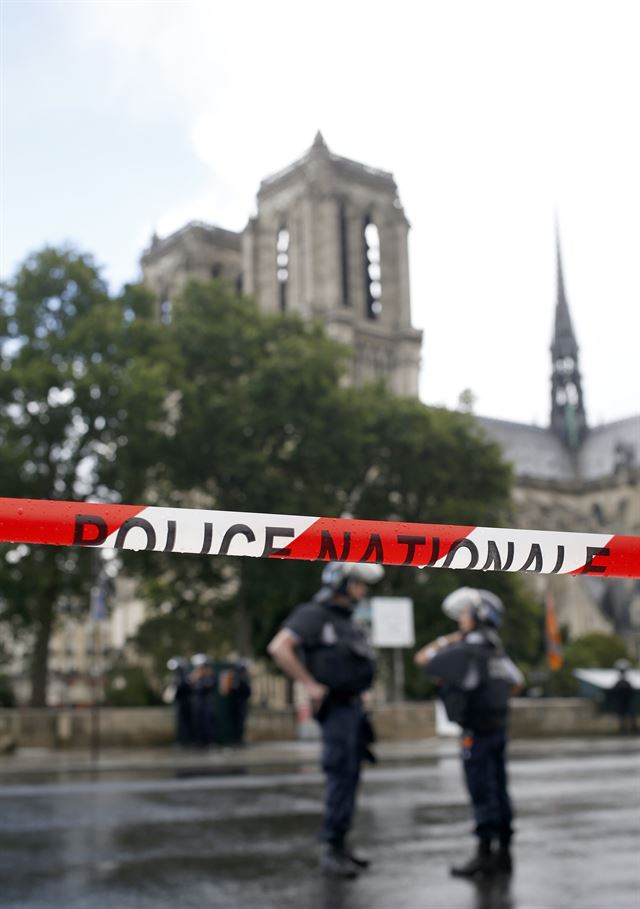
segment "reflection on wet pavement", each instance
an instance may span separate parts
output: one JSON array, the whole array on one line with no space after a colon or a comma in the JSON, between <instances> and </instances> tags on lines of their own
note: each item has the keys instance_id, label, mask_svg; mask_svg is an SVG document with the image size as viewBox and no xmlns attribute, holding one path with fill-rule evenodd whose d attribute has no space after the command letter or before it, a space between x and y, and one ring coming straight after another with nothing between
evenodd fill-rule
<instances>
[{"instance_id":1,"label":"reflection on wet pavement","mask_svg":"<svg viewBox=\"0 0 640 909\"><path fill-rule=\"evenodd\" d=\"M0 786L0 905L5 909L140 909L241 907L250 909L540 909L638 909L640 905L640 760L636 748L618 748L612 739L609 749L593 748L589 742L569 753L555 753L552 743L512 760L512 787L519 815L514 879L498 878L481 886L450 878L447 867L473 851L468 812L458 764L449 754L418 765L378 767L366 773L355 836L374 860L374 866L355 881L335 882L318 876L315 837L319 822L323 781L317 772L195 776L72 782L22 783Z\"/></svg>"}]
</instances>

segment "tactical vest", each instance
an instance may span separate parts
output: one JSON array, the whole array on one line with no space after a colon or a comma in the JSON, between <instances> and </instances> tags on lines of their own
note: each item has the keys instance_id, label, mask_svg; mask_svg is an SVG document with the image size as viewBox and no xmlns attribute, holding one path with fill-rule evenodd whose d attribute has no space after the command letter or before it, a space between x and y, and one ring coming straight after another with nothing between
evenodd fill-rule
<instances>
[{"instance_id":1,"label":"tactical vest","mask_svg":"<svg viewBox=\"0 0 640 909\"><path fill-rule=\"evenodd\" d=\"M506 729L509 698L513 682L508 673L505 654L487 645L463 644L467 657L467 668L466 677L458 684L446 683L442 686L441 695L445 708L450 719L469 731L486 734Z\"/></svg>"},{"instance_id":2,"label":"tactical vest","mask_svg":"<svg viewBox=\"0 0 640 909\"><path fill-rule=\"evenodd\" d=\"M375 655L362 630L355 625L342 607L325 604L314 604L322 611L324 620L320 643L312 647L304 646L304 661L310 673L316 680L329 688L332 695L343 696L350 696L359 694L371 687L375 674Z\"/></svg>"}]
</instances>

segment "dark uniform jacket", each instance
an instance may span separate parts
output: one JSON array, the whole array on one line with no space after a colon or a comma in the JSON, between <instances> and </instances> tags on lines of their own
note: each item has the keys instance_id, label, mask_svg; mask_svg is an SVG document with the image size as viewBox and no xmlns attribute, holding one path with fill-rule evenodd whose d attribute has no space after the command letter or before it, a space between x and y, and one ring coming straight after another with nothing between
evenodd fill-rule
<instances>
[{"instance_id":1,"label":"dark uniform jacket","mask_svg":"<svg viewBox=\"0 0 640 909\"><path fill-rule=\"evenodd\" d=\"M360 694L371 686L375 673L375 659L373 650L367 641L363 630L353 622L351 610L330 601L326 602L313 601L297 607L282 626L295 636L299 644L299 656L315 680L327 686L333 699L346 698Z\"/></svg>"},{"instance_id":2,"label":"dark uniform jacket","mask_svg":"<svg viewBox=\"0 0 640 909\"><path fill-rule=\"evenodd\" d=\"M520 672L503 650L500 640L494 632L477 630L467 634L462 642L450 645L435 654L425 667L427 673L439 678L441 682L440 694L449 718L467 730L479 734L487 734L506 729L509 698L512 688L523 680Z\"/></svg>"}]
</instances>

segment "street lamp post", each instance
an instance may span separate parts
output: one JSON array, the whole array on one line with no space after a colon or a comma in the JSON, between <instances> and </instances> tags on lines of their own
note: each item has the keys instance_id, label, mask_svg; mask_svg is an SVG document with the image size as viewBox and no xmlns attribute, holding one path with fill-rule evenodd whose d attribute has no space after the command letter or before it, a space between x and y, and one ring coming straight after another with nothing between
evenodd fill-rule
<instances>
[{"instance_id":1,"label":"street lamp post","mask_svg":"<svg viewBox=\"0 0 640 909\"><path fill-rule=\"evenodd\" d=\"M90 616L92 624L92 665L90 670L92 693L90 746L92 762L97 762L99 758L100 744L100 721L99 710L102 697L102 650L101 623L107 619L107 587L108 581L105 575L101 574L91 592L91 601Z\"/></svg>"}]
</instances>

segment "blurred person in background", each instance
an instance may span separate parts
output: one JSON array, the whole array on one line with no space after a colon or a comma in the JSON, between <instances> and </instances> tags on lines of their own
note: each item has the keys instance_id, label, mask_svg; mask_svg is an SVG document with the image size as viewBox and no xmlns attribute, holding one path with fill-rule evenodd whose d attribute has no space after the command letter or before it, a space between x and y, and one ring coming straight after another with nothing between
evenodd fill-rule
<instances>
[{"instance_id":1,"label":"blurred person in background","mask_svg":"<svg viewBox=\"0 0 640 909\"><path fill-rule=\"evenodd\" d=\"M192 706L192 687L190 679L190 672L191 668L188 660L181 658L171 658L167 663L167 668L174 673L174 680L175 692L173 696L175 715L175 724L176 740L179 745L184 746L192 745L195 741Z\"/></svg>"},{"instance_id":2,"label":"blurred person in background","mask_svg":"<svg viewBox=\"0 0 640 909\"><path fill-rule=\"evenodd\" d=\"M511 842L513 834L513 811L508 789L506 761L508 701L523 685L523 676L505 652L498 634L504 611L502 601L490 591L461 587L445 598L441 607L447 616L457 622L459 630L425 645L415 656L415 663L440 681L441 697L450 720L460 725L462 730L462 760L466 783L472 805L477 841L477 852L466 862L453 866L451 874L476 880L498 873L510 874L512 870Z\"/></svg>"},{"instance_id":3,"label":"blurred person in background","mask_svg":"<svg viewBox=\"0 0 640 909\"><path fill-rule=\"evenodd\" d=\"M216 685L216 676L212 662L205 654L197 654L192 657L191 662L193 668L190 678L192 690L192 708L194 740L199 747L206 748L213 744L215 738L214 717L214 693Z\"/></svg>"},{"instance_id":4,"label":"blurred person in background","mask_svg":"<svg viewBox=\"0 0 640 909\"><path fill-rule=\"evenodd\" d=\"M635 690L627 675L631 665L627 659L620 659L614 664L619 674L618 678L610 690L610 702L618 717L620 734L638 734L637 723L635 708Z\"/></svg>"},{"instance_id":5,"label":"blurred person in background","mask_svg":"<svg viewBox=\"0 0 640 909\"><path fill-rule=\"evenodd\" d=\"M247 661L241 660L233 666L231 681L228 696L230 700L233 742L238 745L243 746L244 742L246 721L251 693L251 680Z\"/></svg>"}]
</instances>

